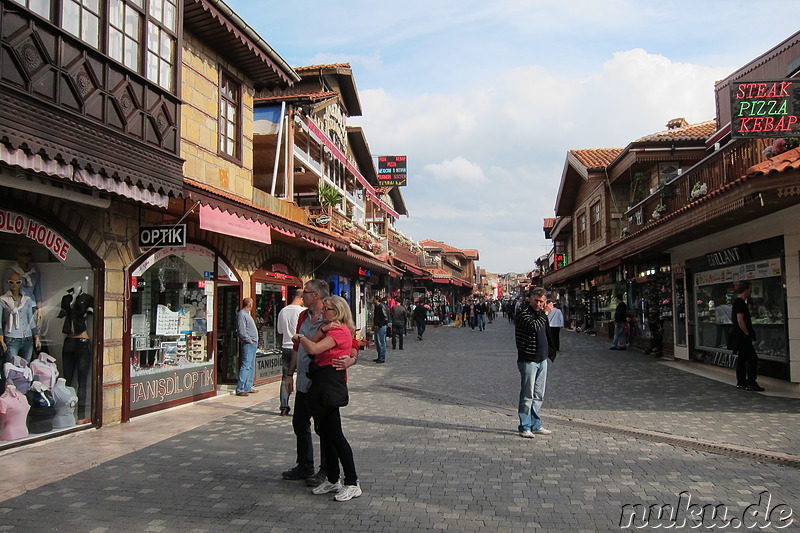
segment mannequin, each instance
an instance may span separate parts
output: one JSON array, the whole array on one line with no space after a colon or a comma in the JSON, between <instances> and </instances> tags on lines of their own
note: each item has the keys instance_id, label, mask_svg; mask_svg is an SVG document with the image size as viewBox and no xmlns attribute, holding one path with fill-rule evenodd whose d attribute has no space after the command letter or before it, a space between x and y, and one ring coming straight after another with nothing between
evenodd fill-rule
<instances>
[{"instance_id":1,"label":"mannequin","mask_svg":"<svg viewBox=\"0 0 800 533\"><path fill-rule=\"evenodd\" d=\"M30 388L33 381L33 374L26 361L21 356L11 356L10 361L3 364L3 374L6 379L6 388L13 385L20 394L26 394Z\"/></svg>"},{"instance_id":2,"label":"mannequin","mask_svg":"<svg viewBox=\"0 0 800 533\"><path fill-rule=\"evenodd\" d=\"M65 318L64 325L61 331L66 335L62 353L63 375L69 388L77 385L78 399L78 418L84 418L86 414L86 403L88 392L88 384L91 366L92 347L87 328L87 319L93 312L93 297L83 291L83 286L79 283L68 290L62 298L58 318ZM77 380L75 375L77 370Z\"/></svg>"},{"instance_id":3,"label":"mannequin","mask_svg":"<svg viewBox=\"0 0 800 533\"><path fill-rule=\"evenodd\" d=\"M25 246L20 246L15 250L16 262L7 269L3 275L3 288L7 287L7 282L11 273L17 273L22 279L21 292L33 300L36 308L41 308L42 300L41 294L40 273L35 266L30 263L31 257L31 249Z\"/></svg>"},{"instance_id":4,"label":"mannequin","mask_svg":"<svg viewBox=\"0 0 800 533\"><path fill-rule=\"evenodd\" d=\"M0 432L0 440L9 441L20 439L29 435L26 423L26 417L30 407L25 396L18 391L15 386L11 384L7 384L6 390L0 397L0 417L3 423Z\"/></svg>"},{"instance_id":5,"label":"mannequin","mask_svg":"<svg viewBox=\"0 0 800 533\"><path fill-rule=\"evenodd\" d=\"M36 303L32 298L22 293L23 278L19 273L11 272L6 283L8 291L0 297L0 323L2 327L0 331L0 347L6 351L7 358L17 355L21 356L28 362L32 360L34 346L38 351L41 347L38 326L36 322Z\"/></svg>"},{"instance_id":6,"label":"mannequin","mask_svg":"<svg viewBox=\"0 0 800 533\"><path fill-rule=\"evenodd\" d=\"M30 406L27 419L27 425L30 433L35 434L46 433L52 431L54 418L56 414L55 402L52 391L46 386L38 381L34 381L30 389L25 395Z\"/></svg>"},{"instance_id":7,"label":"mannequin","mask_svg":"<svg viewBox=\"0 0 800 533\"><path fill-rule=\"evenodd\" d=\"M34 377L51 389L55 386L59 374L56 365L56 359L46 353L42 352L36 359L31 362L30 367L33 373Z\"/></svg>"},{"instance_id":8,"label":"mannequin","mask_svg":"<svg viewBox=\"0 0 800 533\"><path fill-rule=\"evenodd\" d=\"M78 397L74 388L67 386L65 378L58 378L56 383L52 391L55 402L56 412L53 422L53 429L62 429L71 427L76 425L76 410L78 402Z\"/></svg>"}]
</instances>

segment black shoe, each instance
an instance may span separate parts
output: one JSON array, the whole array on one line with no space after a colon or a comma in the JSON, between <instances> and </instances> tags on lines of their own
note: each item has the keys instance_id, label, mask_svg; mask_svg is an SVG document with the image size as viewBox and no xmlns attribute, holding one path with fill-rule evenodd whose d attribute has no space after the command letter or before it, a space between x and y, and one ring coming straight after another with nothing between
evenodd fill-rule
<instances>
[{"instance_id":1,"label":"black shoe","mask_svg":"<svg viewBox=\"0 0 800 533\"><path fill-rule=\"evenodd\" d=\"M298 465L282 473L283 479L288 480L295 480L306 479L314 475L313 469L304 468Z\"/></svg>"},{"instance_id":2,"label":"black shoe","mask_svg":"<svg viewBox=\"0 0 800 533\"><path fill-rule=\"evenodd\" d=\"M374 362L380 364L384 364L385 362L385 360L381 360L378 359L374 360Z\"/></svg>"},{"instance_id":3,"label":"black shoe","mask_svg":"<svg viewBox=\"0 0 800 533\"><path fill-rule=\"evenodd\" d=\"M755 391L760 392L766 390L763 388L756 384L752 384L752 385L745 386L745 390L750 391Z\"/></svg>"},{"instance_id":4,"label":"black shoe","mask_svg":"<svg viewBox=\"0 0 800 533\"><path fill-rule=\"evenodd\" d=\"M610 350L618 350L618 348L613 346L608 349Z\"/></svg>"},{"instance_id":5,"label":"black shoe","mask_svg":"<svg viewBox=\"0 0 800 533\"><path fill-rule=\"evenodd\" d=\"M306 477L306 485L312 487L318 486L323 483L326 479L327 475L326 470L320 468L316 474L310 477Z\"/></svg>"},{"instance_id":6,"label":"black shoe","mask_svg":"<svg viewBox=\"0 0 800 533\"><path fill-rule=\"evenodd\" d=\"M745 389L745 385L739 384L737 384L736 387L738 389Z\"/></svg>"},{"instance_id":7,"label":"black shoe","mask_svg":"<svg viewBox=\"0 0 800 533\"><path fill-rule=\"evenodd\" d=\"M381 359L377 358L372 361L376 363L380 362L380 360Z\"/></svg>"}]
</instances>

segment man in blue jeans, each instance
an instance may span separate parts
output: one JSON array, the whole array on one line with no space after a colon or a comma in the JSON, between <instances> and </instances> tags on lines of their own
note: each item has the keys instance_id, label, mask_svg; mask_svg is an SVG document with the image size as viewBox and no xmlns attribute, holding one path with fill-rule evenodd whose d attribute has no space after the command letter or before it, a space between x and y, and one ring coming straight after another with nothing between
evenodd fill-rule
<instances>
[{"instance_id":1,"label":"man in blue jeans","mask_svg":"<svg viewBox=\"0 0 800 533\"><path fill-rule=\"evenodd\" d=\"M519 435L524 438L532 438L536 435L548 435L553 432L542 427L540 411L544 396L549 359L555 360L555 350L551 339L548 318L544 311L547 298L545 289L539 287L531 290L528 297L528 302L515 317L515 338L518 355L517 364L521 379L521 383L518 406L519 425L518 427Z\"/></svg>"},{"instance_id":2,"label":"man in blue jeans","mask_svg":"<svg viewBox=\"0 0 800 533\"><path fill-rule=\"evenodd\" d=\"M388 313L384 302L386 299L384 296L383 300L376 295L374 298L373 325L374 337L377 353L377 357L373 362L382 364L385 363L386 355L386 335L388 320Z\"/></svg>"},{"instance_id":3,"label":"man in blue jeans","mask_svg":"<svg viewBox=\"0 0 800 533\"><path fill-rule=\"evenodd\" d=\"M252 388L254 377L254 364L258 341L258 333L256 325L251 313L254 301L250 298L244 298L242 307L237 315L237 327L240 343L240 351L241 361L238 376L236 391L236 396L247 396L258 391Z\"/></svg>"}]
</instances>

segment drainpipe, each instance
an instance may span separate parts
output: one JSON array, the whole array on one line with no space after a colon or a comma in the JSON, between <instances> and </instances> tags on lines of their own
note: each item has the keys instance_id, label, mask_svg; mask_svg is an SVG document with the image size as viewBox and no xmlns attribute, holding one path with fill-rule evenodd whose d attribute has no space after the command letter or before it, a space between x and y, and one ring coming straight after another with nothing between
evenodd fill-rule
<instances>
[{"instance_id":1,"label":"drainpipe","mask_svg":"<svg viewBox=\"0 0 800 533\"><path fill-rule=\"evenodd\" d=\"M272 180L270 195L275 196L276 183L280 156L280 151L285 119L286 102L284 100L281 104L280 122L275 153L275 157ZM285 188L284 192L285 196L288 192Z\"/></svg>"}]
</instances>

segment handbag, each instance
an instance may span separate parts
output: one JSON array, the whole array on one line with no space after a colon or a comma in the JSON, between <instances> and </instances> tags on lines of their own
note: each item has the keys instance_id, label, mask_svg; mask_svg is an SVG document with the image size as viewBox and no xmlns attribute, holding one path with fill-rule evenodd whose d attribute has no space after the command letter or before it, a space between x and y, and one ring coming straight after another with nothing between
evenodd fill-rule
<instances>
[{"instance_id":1,"label":"handbag","mask_svg":"<svg viewBox=\"0 0 800 533\"><path fill-rule=\"evenodd\" d=\"M330 365L325 365L310 369L309 376L311 380L311 385L309 391L309 398L311 414L315 417L323 416L333 409L346 406L349 402L349 394L346 381L346 372L338 370Z\"/></svg>"}]
</instances>

